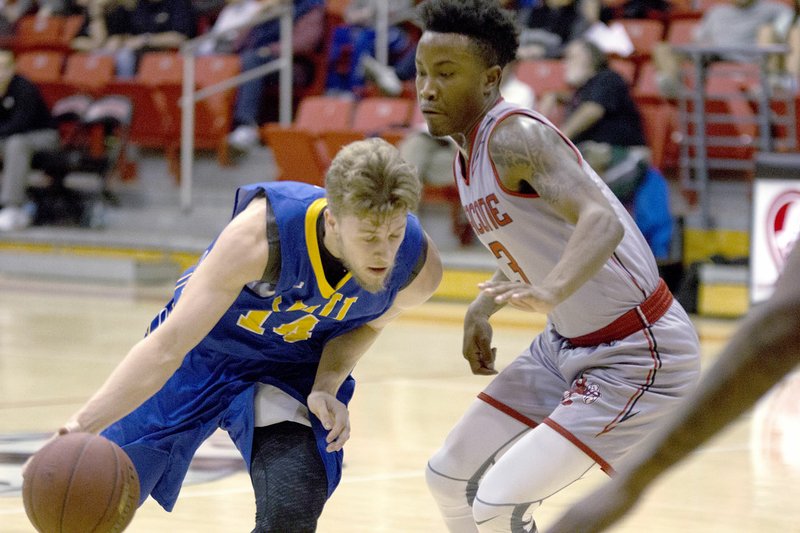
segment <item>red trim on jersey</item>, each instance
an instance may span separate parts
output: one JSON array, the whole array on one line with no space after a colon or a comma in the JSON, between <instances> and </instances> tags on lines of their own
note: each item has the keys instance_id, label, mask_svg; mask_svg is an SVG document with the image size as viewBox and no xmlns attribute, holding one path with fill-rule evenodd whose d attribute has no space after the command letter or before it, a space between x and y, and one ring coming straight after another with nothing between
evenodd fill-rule
<instances>
[{"instance_id":1,"label":"red trim on jersey","mask_svg":"<svg viewBox=\"0 0 800 533\"><path fill-rule=\"evenodd\" d=\"M663 279L659 279L659 284L655 291L641 304L623 314L606 326L594 332L567 340L575 347L586 347L609 343L629 336L638 331L643 330L663 316L670 307L673 301L672 295Z\"/></svg>"},{"instance_id":2,"label":"red trim on jersey","mask_svg":"<svg viewBox=\"0 0 800 533\"><path fill-rule=\"evenodd\" d=\"M513 191L507 188L500 179L495 163L487 146L487 155L494 174L495 181L499 188L505 193L511 196L527 198L538 198L541 196L537 193L522 193L518 191ZM502 118L503 119L510 115L514 114L516 113L510 113ZM494 127L489 135L491 137L494 132Z\"/></svg>"},{"instance_id":3,"label":"red trim on jersey","mask_svg":"<svg viewBox=\"0 0 800 533\"><path fill-rule=\"evenodd\" d=\"M606 474L612 477L616 473L613 467L598 454L569 431L550 418L547 418L542 422L553 429L577 447L597 463Z\"/></svg>"},{"instance_id":4,"label":"red trim on jersey","mask_svg":"<svg viewBox=\"0 0 800 533\"><path fill-rule=\"evenodd\" d=\"M523 108L510 110L498 117L487 137L487 154L494 173L495 180L498 186L508 195L526 198L540 198L539 193L530 194L513 191L505 187L500 178L488 146L495 129L504 120L510 116L517 114L531 118L554 130L567 144L576 154L577 161L580 165L584 164L582 155L575 145L557 128L542 118L531 112Z\"/></svg>"},{"instance_id":5,"label":"red trim on jersey","mask_svg":"<svg viewBox=\"0 0 800 533\"><path fill-rule=\"evenodd\" d=\"M532 428L537 426L538 423L522 414L516 410L492 397L484 392L478 393L478 398L507 415Z\"/></svg>"}]
</instances>

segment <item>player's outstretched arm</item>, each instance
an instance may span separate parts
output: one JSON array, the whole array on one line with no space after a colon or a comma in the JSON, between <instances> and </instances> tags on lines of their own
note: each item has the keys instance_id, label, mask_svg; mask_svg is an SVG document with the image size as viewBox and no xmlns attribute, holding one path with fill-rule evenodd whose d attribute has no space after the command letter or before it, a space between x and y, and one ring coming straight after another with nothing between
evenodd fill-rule
<instances>
[{"instance_id":1,"label":"player's outstretched arm","mask_svg":"<svg viewBox=\"0 0 800 533\"><path fill-rule=\"evenodd\" d=\"M325 428L329 430L327 451L338 451L350 437L349 414L345 405L336 399L336 393L361 357L373 343L383 328L403 311L417 306L428 300L437 288L441 280L443 270L439 253L432 240L426 236L428 242L426 259L422 269L408 286L398 293L392 306L380 317L363 326L332 339L324 347L312 391L307 400L310 411L316 415Z\"/></svg>"},{"instance_id":2,"label":"player's outstretched arm","mask_svg":"<svg viewBox=\"0 0 800 533\"><path fill-rule=\"evenodd\" d=\"M62 429L69 431L98 432L129 413L161 388L179 366L188 352L204 338L236 298L245 284L261 277L266 265L268 250L265 227L265 200L255 200L222 231L211 251L196 268L172 312L162 324L132 348L101 387Z\"/></svg>"},{"instance_id":3,"label":"player's outstretched arm","mask_svg":"<svg viewBox=\"0 0 800 533\"><path fill-rule=\"evenodd\" d=\"M707 371L696 392L683 403L683 407L665 428L655 435L610 484L602 487L571 507L547 533L573 533L601 531L614 523L632 507L650 483L662 473L709 439L745 411L754 405L757 400L800 362L800 245L791 255L770 299L751 311L737 332L723 350L715 364Z\"/></svg>"},{"instance_id":4,"label":"player's outstretched arm","mask_svg":"<svg viewBox=\"0 0 800 533\"><path fill-rule=\"evenodd\" d=\"M622 223L601 190L582 168L579 155L555 129L525 115L511 115L498 125L489 142L489 149L503 185L511 191L538 195L555 213L574 228L561 257L545 278L530 284L513 281L487 285L482 288L493 295L498 303L506 302L523 310L547 313L573 293L599 270L612 254L624 235Z\"/></svg>"}]
</instances>

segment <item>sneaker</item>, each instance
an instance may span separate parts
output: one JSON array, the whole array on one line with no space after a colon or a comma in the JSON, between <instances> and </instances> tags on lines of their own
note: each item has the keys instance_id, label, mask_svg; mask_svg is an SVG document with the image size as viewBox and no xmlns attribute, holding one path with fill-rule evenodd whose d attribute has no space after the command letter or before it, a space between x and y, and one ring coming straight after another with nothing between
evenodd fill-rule
<instances>
[{"instance_id":1,"label":"sneaker","mask_svg":"<svg viewBox=\"0 0 800 533\"><path fill-rule=\"evenodd\" d=\"M30 226L32 222L32 217L29 211L23 207L11 206L0 209L0 231L4 232L13 231L26 228Z\"/></svg>"},{"instance_id":2,"label":"sneaker","mask_svg":"<svg viewBox=\"0 0 800 533\"><path fill-rule=\"evenodd\" d=\"M228 144L234 148L245 152L255 147L259 144L259 136L258 127L251 125L240 125L231 132L228 136Z\"/></svg>"},{"instance_id":3,"label":"sneaker","mask_svg":"<svg viewBox=\"0 0 800 533\"><path fill-rule=\"evenodd\" d=\"M380 89L386 94L390 96L398 96L402 93L403 87L402 83L393 68L382 64L370 55L363 54L360 61L366 76L373 80Z\"/></svg>"}]
</instances>

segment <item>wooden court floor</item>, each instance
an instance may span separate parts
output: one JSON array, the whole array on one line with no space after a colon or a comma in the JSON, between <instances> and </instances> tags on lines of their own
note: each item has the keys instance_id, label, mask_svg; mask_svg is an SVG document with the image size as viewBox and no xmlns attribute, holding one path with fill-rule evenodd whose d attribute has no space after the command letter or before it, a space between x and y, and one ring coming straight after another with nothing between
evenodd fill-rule
<instances>
[{"instance_id":1,"label":"wooden court floor","mask_svg":"<svg viewBox=\"0 0 800 533\"><path fill-rule=\"evenodd\" d=\"M353 435L346 449L344 480L328 504L318 527L322 533L444 533L422 475L426 461L487 379L470 375L460 353L463 304L430 302L391 325L354 372L359 385L351 407ZM35 449L29 437L46 435L64 421L98 386L131 345L142 335L145 326L166 300L167 287L144 290L0 278L0 533L31 532L18 491L20 446ZM613 531L629 533L690 532L800 532L800 376L790 376L751 412L672 471L648 492L642 504ZM128 531L136 533L211 533L250 532L254 510L248 476L236 467L232 473L219 479L185 486L174 512L168 514L150 500L141 507ZM499 367L509 362L542 327L542 318L504 310L496 317L495 330ZM538 508L535 516L541 532L576 498L606 481L604 475L596 471ZM704 364L710 363L736 326L736 322L705 320L696 321L703 345ZM215 435L212 439L224 448L225 436Z\"/></svg>"}]
</instances>

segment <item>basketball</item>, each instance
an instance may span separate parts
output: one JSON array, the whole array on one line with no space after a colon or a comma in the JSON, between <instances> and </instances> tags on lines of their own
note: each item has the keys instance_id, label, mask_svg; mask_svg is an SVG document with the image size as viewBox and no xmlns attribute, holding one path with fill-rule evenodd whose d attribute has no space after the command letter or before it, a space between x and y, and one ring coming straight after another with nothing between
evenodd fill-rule
<instances>
[{"instance_id":1,"label":"basketball","mask_svg":"<svg viewBox=\"0 0 800 533\"><path fill-rule=\"evenodd\" d=\"M98 533L121 532L128 526L138 506L139 494L139 482L135 468L126 453L116 444L101 436L88 433L69 433L50 441L32 457L23 475L23 502L28 518L40 533Z\"/></svg>"}]
</instances>

